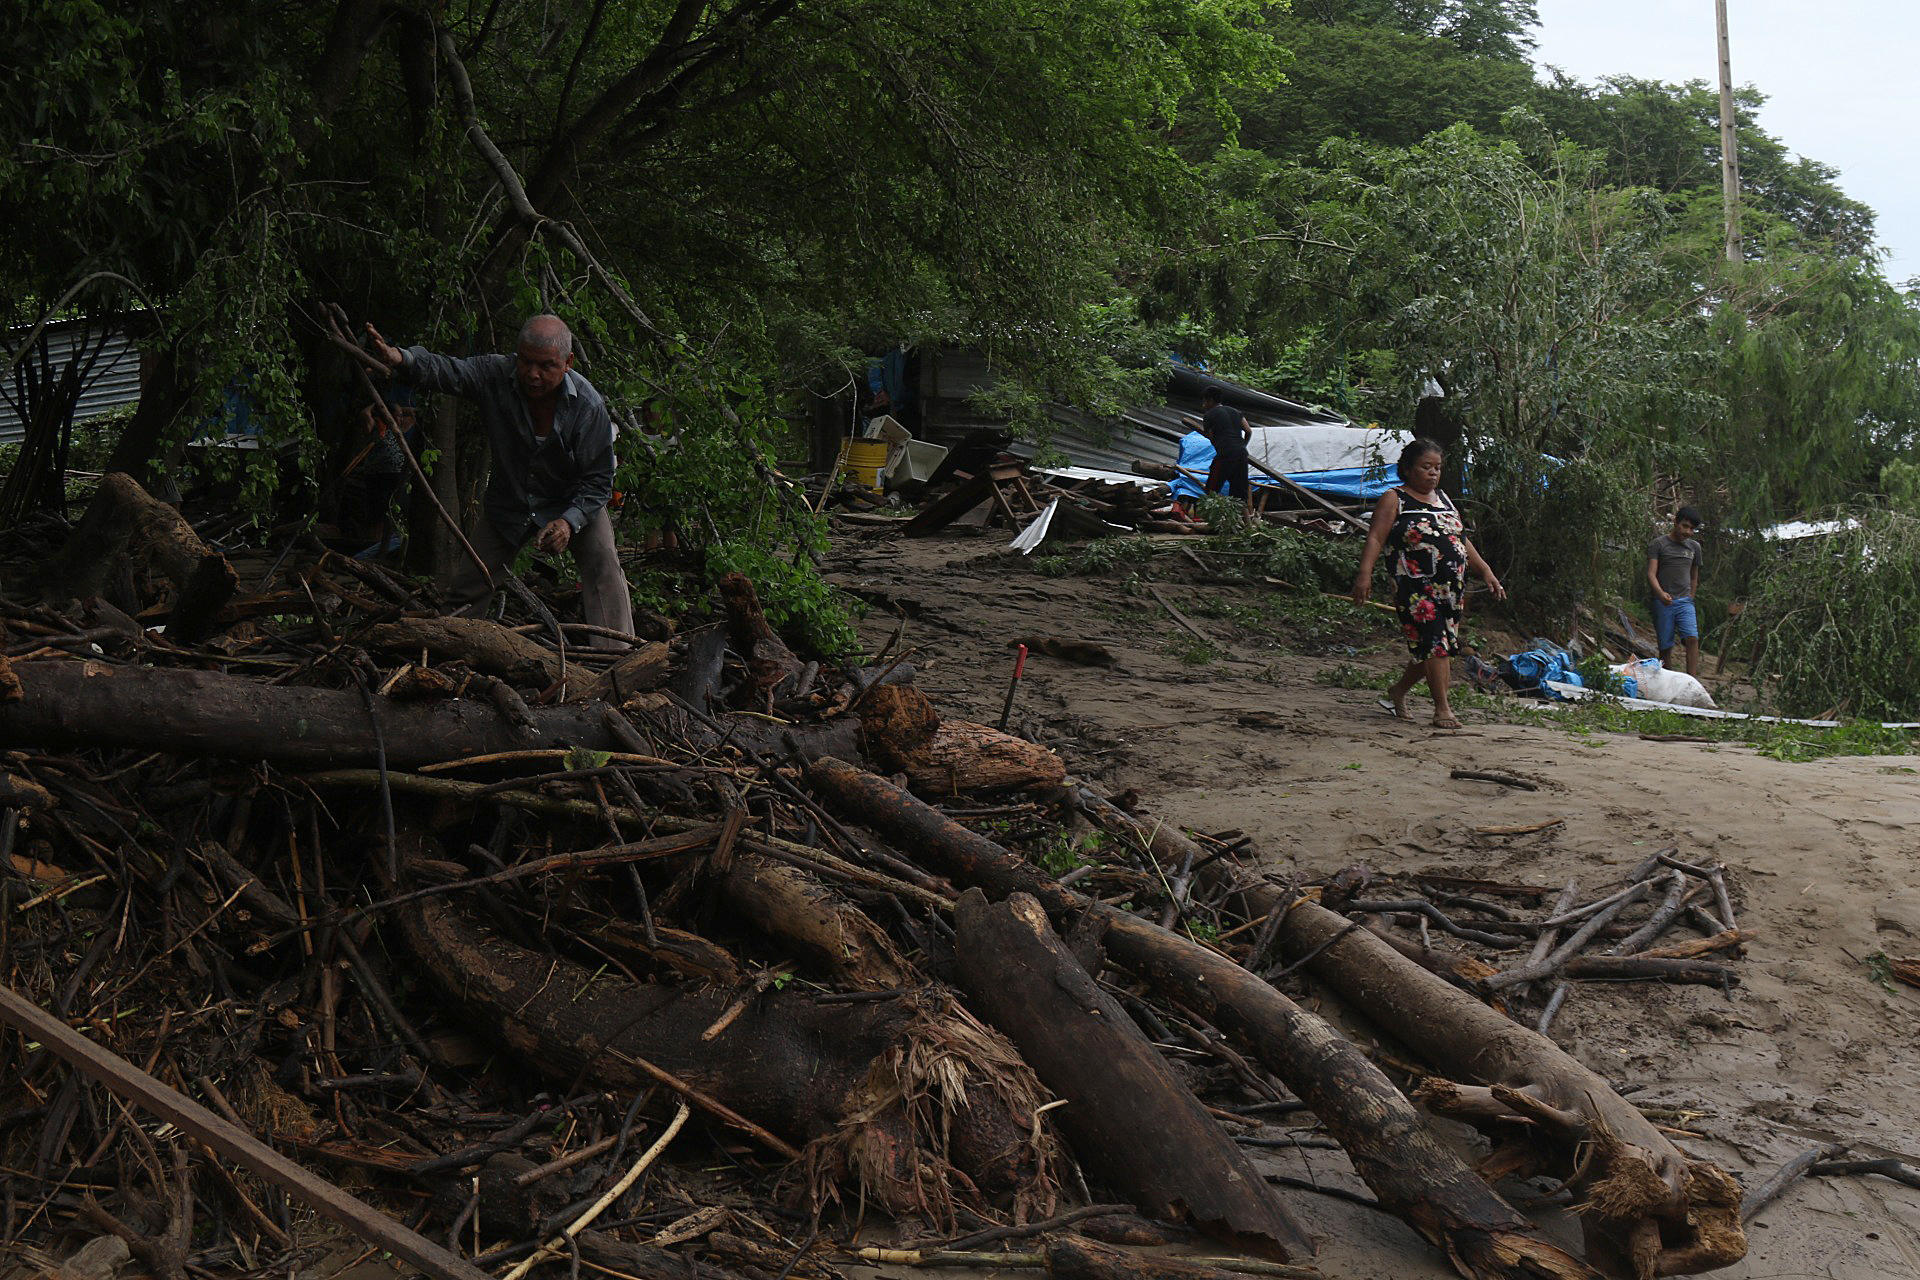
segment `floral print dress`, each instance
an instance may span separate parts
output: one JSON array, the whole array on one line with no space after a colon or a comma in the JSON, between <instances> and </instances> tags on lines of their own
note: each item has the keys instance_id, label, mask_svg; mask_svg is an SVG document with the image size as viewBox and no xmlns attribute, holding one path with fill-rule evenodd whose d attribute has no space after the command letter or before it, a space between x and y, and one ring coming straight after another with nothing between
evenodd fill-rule
<instances>
[{"instance_id":1,"label":"floral print dress","mask_svg":"<svg viewBox=\"0 0 1920 1280\"><path fill-rule=\"evenodd\" d=\"M1450 499L1436 489L1437 503L1420 502L1403 488L1397 490L1401 503L1386 542L1396 586L1396 607L1411 654L1415 660L1457 654L1467 560L1463 521Z\"/></svg>"}]
</instances>

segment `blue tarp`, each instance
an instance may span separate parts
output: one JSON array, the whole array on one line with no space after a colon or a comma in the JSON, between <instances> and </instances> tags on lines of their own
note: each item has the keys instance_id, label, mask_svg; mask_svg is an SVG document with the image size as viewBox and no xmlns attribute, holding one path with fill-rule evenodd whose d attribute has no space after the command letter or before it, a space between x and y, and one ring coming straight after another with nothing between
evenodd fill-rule
<instances>
[{"instance_id":1,"label":"blue tarp","mask_svg":"<svg viewBox=\"0 0 1920 1280\"><path fill-rule=\"evenodd\" d=\"M1291 473L1286 477L1302 487L1325 496L1367 501L1377 499L1391 487L1394 479L1392 469L1385 465L1377 467L1351 468ZM1178 466L1202 476L1210 469L1214 456L1214 448L1204 434L1194 430L1181 438ZM1204 495L1203 485L1182 474L1177 474L1169 486L1176 499L1191 500ZM1249 475L1255 486L1276 487L1275 482L1255 471Z\"/></svg>"}]
</instances>

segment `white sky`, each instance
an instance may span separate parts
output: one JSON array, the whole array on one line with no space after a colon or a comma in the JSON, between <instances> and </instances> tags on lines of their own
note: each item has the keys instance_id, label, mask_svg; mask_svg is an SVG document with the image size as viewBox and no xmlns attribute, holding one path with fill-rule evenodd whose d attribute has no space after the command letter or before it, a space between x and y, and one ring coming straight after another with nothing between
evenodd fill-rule
<instances>
[{"instance_id":1,"label":"white sky","mask_svg":"<svg viewBox=\"0 0 1920 1280\"><path fill-rule=\"evenodd\" d=\"M1910 0L1728 0L1732 71L1736 85L1752 85L1768 96L1758 122L1792 151L1837 168L1840 188L1876 211L1879 243L1891 252L1884 271L1896 283L1920 273L1920 46L1920 3ZM1615 73L1668 81L1717 80L1713 0L1538 0L1537 64L1555 66L1584 81Z\"/></svg>"}]
</instances>

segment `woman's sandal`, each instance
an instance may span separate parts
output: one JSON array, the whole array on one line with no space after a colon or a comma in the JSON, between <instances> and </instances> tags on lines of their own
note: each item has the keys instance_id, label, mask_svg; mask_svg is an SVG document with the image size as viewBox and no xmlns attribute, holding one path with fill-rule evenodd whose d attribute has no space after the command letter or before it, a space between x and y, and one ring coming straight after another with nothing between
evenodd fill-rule
<instances>
[{"instance_id":1,"label":"woman's sandal","mask_svg":"<svg viewBox=\"0 0 1920 1280\"><path fill-rule=\"evenodd\" d=\"M1387 697L1377 698L1377 705L1394 719L1405 719L1409 718L1404 710Z\"/></svg>"},{"instance_id":2,"label":"woman's sandal","mask_svg":"<svg viewBox=\"0 0 1920 1280\"><path fill-rule=\"evenodd\" d=\"M1457 730L1462 728L1461 722L1456 718L1450 717L1436 717L1432 722L1432 728L1446 730Z\"/></svg>"}]
</instances>

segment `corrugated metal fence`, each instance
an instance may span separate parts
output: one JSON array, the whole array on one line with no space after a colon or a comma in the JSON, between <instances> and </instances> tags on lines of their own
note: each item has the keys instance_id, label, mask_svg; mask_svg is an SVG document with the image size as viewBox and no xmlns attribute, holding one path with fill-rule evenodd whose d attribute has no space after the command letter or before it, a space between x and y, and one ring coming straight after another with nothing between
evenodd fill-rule
<instances>
[{"instance_id":1,"label":"corrugated metal fence","mask_svg":"<svg viewBox=\"0 0 1920 1280\"><path fill-rule=\"evenodd\" d=\"M138 402L140 389L140 354L125 332L115 331L107 337L96 362L83 386L74 421L80 422ZM51 364L56 372L64 368L76 349L89 340L91 329L80 322L50 325L41 334L48 347ZM9 398L14 392L9 379L0 398L0 444L19 443L24 436L24 425ZM8 351L16 350L31 328L18 329L8 335ZM25 358L38 361L37 352Z\"/></svg>"}]
</instances>

